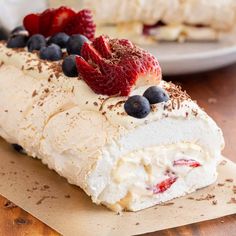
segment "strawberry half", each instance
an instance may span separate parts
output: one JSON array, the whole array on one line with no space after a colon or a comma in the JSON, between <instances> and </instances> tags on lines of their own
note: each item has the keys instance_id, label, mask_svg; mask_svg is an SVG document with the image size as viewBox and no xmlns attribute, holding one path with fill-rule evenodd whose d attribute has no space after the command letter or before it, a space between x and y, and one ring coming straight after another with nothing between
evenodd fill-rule
<instances>
[{"instance_id":1,"label":"strawberry half","mask_svg":"<svg viewBox=\"0 0 236 236\"><path fill-rule=\"evenodd\" d=\"M85 9L80 11L72 17L66 26L65 25L64 32L68 34L68 35L77 34L81 34L85 36L89 39L92 40L94 39L96 26L93 21L92 11Z\"/></svg>"},{"instance_id":2,"label":"strawberry half","mask_svg":"<svg viewBox=\"0 0 236 236\"><path fill-rule=\"evenodd\" d=\"M175 160L173 164L175 166L186 166L196 168L196 167L200 167L201 165L200 163L192 159L178 159L180 160Z\"/></svg>"},{"instance_id":3,"label":"strawberry half","mask_svg":"<svg viewBox=\"0 0 236 236\"><path fill-rule=\"evenodd\" d=\"M29 31L30 36L38 33L48 37L60 32L64 32L70 35L75 34L82 34L91 40L94 38L95 32L96 27L93 21L92 14L91 10L83 10L76 13L71 9L66 7L62 7L55 9L48 9L43 12L39 14L32 14L25 16L24 21L23 19L23 24L26 30Z\"/></svg>"},{"instance_id":4,"label":"strawberry half","mask_svg":"<svg viewBox=\"0 0 236 236\"><path fill-rule=\"evenodd\" d=\"M112 96L113 95L128 96L130 93L133 87L151 84L154 85L159 84L161 77L161 69L156 58L146 51L134 45L129 40L110 39L104 36L100 36L93 41L93 43L84 43L81 50L82 57L78 56L76 58L77 68L79 73L82 78L95 93Z\"/></svg>"},{"instance_id":5,"label":"strawberry half","mask_svg":"<svg viewBox=\"0 0 236 236\"><path fill-rule=\"evenodd\" d=\"M54 11L51 28L50 33L50 35L53 35L59 32L63 32L64 30L64 29L68 23L74 16L76 14L72 9L65 7L60 7Z\"/></svg>"},{"instance_id":6,"label":"strawberry half","mask_svg":"<svg viewBox=\"0 0 236 236\"><path fill-rule=\"evenodd\" d=\"M38 14L30 14L26 16L25 16L23 20L23 24L25 28L29 33L29 35L37 34L39 31L39 24L40 18Z\"/></svg>"},{"instance_id":7,"label":"strawberry half","mask_svg":"<svg viewBox=\"0 0 236 236\"><path fill-rule=\"evenodd\" d=\"M155 194L162 193L164 192L172 186L173 183L174 185L175 181L176 183L177 177L169 177L169 178L165 180L160 183L157 184L153 189L153 193Z\"/></svg>"}]
</instances>

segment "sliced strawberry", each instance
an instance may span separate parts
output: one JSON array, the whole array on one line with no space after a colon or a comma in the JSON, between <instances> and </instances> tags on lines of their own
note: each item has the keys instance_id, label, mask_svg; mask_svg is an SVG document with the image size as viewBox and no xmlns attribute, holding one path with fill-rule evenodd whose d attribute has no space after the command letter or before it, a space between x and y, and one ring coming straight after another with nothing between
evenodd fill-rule
<instances>
[{"instance_id":1,"label":"sliced strawberry","mask_svg":"<svg viewBox=\"0 0 236 236\"><path fill-rule=\"evenodd\" d=\"M169 177L169 178L165 180L160 183L157 184L153 189L153 193L155 194L162 193L164 192L172 186L173 183L174 185L175 181L176 183L177 177Z\"/></svg>"},{"instance_id":2,"label":"sliced strawberry","mask_svg":"<svg viewBox=\"0 0 236 236\"><path fill-rule=\"evenodd\" d=\"M178 159L180 160L175 160L173 164L175 166L186 166L195 168L200 166L202 165L198 162L192 159Z\"/></svg>"},{"instance_id":3,"label":"sliced strawberry","mask_svg":"<svg viewBox=\"0 0 236 236\"><path fill-rule=\"evenodd\" d=\"M81 50L81 55L87 62L91 66L96 70L97 79L93 71L92 76L88 70L92 67L84 67L84 61L79 57L77 57L77 66L79 74L82 78L95 93L106 95L117 95L128 96L132 89L137 83L138 79L143 80L143 84L158 84L161 79L161 70L158 62L156 58L144 50L137 47L127 40L119 40L117 39L111 40L107 37L101 36L90 43L84 43ZM144 80L145 75L151 75L151 79L148 81Z\"/></svg>"},{"instance_id":4,"label":"sliced strawberry","mask_svg":"<svg viewBox=\"0 0 236 236\"><path fill-rule=\"evenodd\" d=\"M53 35L59 32L63 32L63 31L65 27L68 23L75 15L76 14L72 9L65 7L60 7L54 11L52 22L51 29L49 33L51 34L49 35Z\"/></svg>"},{"instance_id":5,"label":"sliced strawberry","mask_svg":"<svg viewBox=\"0 0 236 236\"><path fill-rule=\"evenodd\" d=\"M46 10L42 13L40 15L39 30L39 33L45 36L46 37L50 36L51 26L53 21L54 13L55 15L55 10L53 9L48 9Z\"/></svg>"},{"instance_id":6,"label":"sliced strawberry","mask_svg":"<svg viewBox=\"0 0 236 236\"><path fill-rule=\"evenodd\" d=\"M75 34L81 34L85 36L89 39L92 40L94 39L96 26L93 21L92 11L86 9L81 11L80 11L75 15L70 20L67 24L64 29L64 32L70 35Z\"/></svg>"},{"instance_id":7,"label":"sliced strawberry","mask_svg":"<svg viewBox=\"0 0 236 236\"><path fill-rule=\"evenodd\" d=\"M23 20L23 24L25 28L29 33L29 35L31 35L35 34L39 32L39 19L40 19L38 14L30 14L26 16L25 16Z\"/></svg>"},{"instance_id":8,"label":"sliced strawberry","mask_svg":"<svg viewBox=\"0 0 236 236\"><path fill-rule=\"evenodd\" d=\"M109 45L105 37L106 36L102 36L97 38L93 41L93 44L96 49L101 55L103 57L107 59L111 57L113 55L111 55L112 53Z\"/></svg>"}]
</instances>

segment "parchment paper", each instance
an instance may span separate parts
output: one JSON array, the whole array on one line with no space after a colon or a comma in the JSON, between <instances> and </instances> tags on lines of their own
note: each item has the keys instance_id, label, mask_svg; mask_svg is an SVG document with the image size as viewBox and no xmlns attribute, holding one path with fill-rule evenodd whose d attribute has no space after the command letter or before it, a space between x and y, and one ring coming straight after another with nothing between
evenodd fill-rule
<instances>
[{"instance_id":1,"label":"parchment paper","mask_svg":"<svg viewBox=\"0 0 236 236\"><path fill-rule=\"evenodd\" d=\"M60 233L67 236L80 235L86 236L99 235L134 235L175 227L220 217L231 214L236 213L236 165L229 160L223 161L219 167L219 175L217 183L215 185L202 189L197 192L182 198L176 199L163 205L157 206L135 213L128 212L118 215L102 206L96 206L84 192L77 187L68 184L66 180L47 168L38 160L16 153L10 145L0 139L0 194L7 198L45 223Z\"/></svg>"}]
</instances>

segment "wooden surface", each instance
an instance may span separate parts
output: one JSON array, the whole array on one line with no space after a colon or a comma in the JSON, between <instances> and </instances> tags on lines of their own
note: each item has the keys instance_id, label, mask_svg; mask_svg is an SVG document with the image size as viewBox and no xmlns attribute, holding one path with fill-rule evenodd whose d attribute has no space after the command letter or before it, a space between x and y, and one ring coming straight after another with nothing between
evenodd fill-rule
<instances>
[{"instance_id":1,"label":"wooden surface","mask_svg":"<svg viewBox=\"0 0 236 236\"><path fill-rule=\"evenodd\" d=\"M236 64L229 67L215 71L194 75L189 75L187 76L164 78L179 83L185 89L186 89L193 99L198 100L199 105L205 109L216 121L223 130L226 142L226 147L223 154L236 162ZM7 200L0 196L0 236L14 236L31 235L36 236L41 235L54 236L58 234L47 226L39 221L35 218L19 208L11 205ZM209 236L236 236L236 213L235 215L224 217L219 219L172 229L152 233L146 235L155 236L176 236L180 235Z\"/></svg>"}]
</instances>

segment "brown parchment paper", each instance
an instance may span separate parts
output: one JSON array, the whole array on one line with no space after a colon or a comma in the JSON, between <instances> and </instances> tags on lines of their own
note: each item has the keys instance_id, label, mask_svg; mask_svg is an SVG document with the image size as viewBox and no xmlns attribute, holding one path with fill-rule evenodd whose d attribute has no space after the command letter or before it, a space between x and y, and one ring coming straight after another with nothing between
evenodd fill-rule
<instances>
[{"instance_id":1,"label":"brown parchment paper","mask_svg":"<svg viewBox=\"0 0 236 236\"><path fill-rule=\"evenodd\" d=\"M197 192L182 198L176 199L166 204L153 207L136 213L128 212L118 215L102 206L96 206L82 190L75 186L69 185L66 180L47 168L38 160L16 153L10 145L0 139L0 194L7 198L45 223L60 233L67 236L80 235L86 236L99 235L132 235L155 231L179 226L216 218L231 214L236 213L236 197L234 184L236 186L236 165L229 160L223 161L219 167L219 175L217 183L215 185L202 189Z\"/></svg>"}]
</instances>

